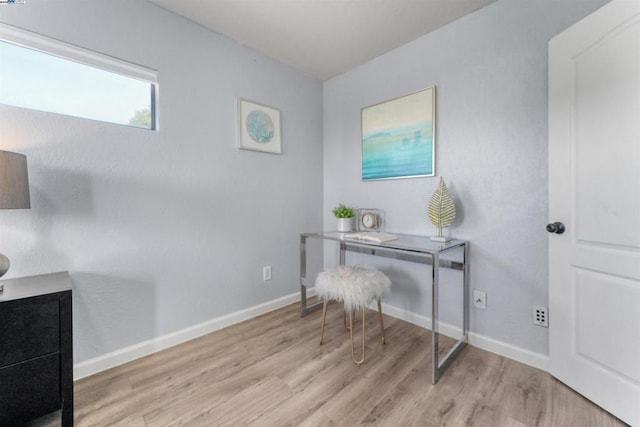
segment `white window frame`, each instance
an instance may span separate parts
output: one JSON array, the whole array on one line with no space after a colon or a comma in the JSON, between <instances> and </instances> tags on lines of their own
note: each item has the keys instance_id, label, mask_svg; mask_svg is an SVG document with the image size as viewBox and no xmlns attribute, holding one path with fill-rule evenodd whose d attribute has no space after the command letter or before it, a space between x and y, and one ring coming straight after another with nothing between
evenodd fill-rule
<instances>
[{"instance_id":1,"label":"white window frame","mask_svg":"<svg viewBox=\"0 0 640 427\"><path fill-rule=\"evenodd\" d=\"M159 118L158 112L159 102L158 79L158 71L117 58L45 36L0 22L0 40L23 47L96 68L149 83L152 87L151 96L151 126L149 130L158 130Z\"/></svg>"}]
</instances>

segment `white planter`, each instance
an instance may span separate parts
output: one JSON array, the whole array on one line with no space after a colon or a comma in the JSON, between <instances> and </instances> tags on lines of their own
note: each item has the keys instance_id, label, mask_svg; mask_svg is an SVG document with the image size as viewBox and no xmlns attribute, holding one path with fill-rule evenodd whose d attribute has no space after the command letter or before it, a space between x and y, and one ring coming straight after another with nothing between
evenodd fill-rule
<instances>
[{"instance_id":1,"label":"white planter","mask_svg":"<svg viewBox=\"0 0 640 427\"><path fill-rule=\"evenodd\" d=\"M342 232L346 232L353 231L354 220L353 216L352 218L337 218L337 231Z\"/></svg>"}]
</instances>

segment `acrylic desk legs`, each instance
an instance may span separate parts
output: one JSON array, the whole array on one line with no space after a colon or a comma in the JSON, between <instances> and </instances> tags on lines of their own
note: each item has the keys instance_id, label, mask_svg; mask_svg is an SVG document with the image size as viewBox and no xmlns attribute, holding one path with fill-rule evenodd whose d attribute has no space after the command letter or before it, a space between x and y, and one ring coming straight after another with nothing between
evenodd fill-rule
<instances>
[{"instance_id":1,"label":"acrylic desk legs","mask_svg":"<svg viewBox=\"0 0 640 427\"><path fill-rule=\"evenodd\" d=\"M307 256L306 245L307 235L300 235L300 275L301 297L301 316L303 317L308 314L318 310L322 307L322 302L316 302L315 304L309 305L307 303L307 267ZM345 261L341 258L342 262Z\"/></svg>"},{"instance_id":2,"label":"acrylic desk legs","mask_svg":"<svg viewBox=\"0 0 640 427\"><path fill-rule=\"evenodd\" d=\"M308 283L307 279L307 246L306 244L308 235L300 235L300 275L301 297L301 317L304 317L305 315L318 310L322 307L322 302L317 302L311 305L307 305L307 287ZM343 265L345 264L347 245L344 243L340 243L339 264Z\"/></svg>"},{"instance_id":3,"label":"acrylic desk legs","mask_svg":"<svg viewBox=\"0 0 640 427\"><path fill-rule=\"evenodd\" d=\"M468 242L463 242L445 249L431 252L416 250L411 250L382 247L371 247L367 244L351 242L347 243L340 241L339 264L344 265L346 256L346 251L351 250L372 255L388 257L414 262L432 265L431 273L432 307L432 384L436 383L442 374L468 341L469 311L469 275ZM463 271L462 295L463 315L462 336L446 354L439 361L439 287L440 283L439 276L441 266ZM307 305L307 287L313 278L307 278L307 237L323 238L318 236L311 236L302 234L300 238L300 275L301 297L301 317L322 308L322 301L311 305ZM440 260L440 254L456 248L463 248L463 259L461 263L448 260Z\"/></svg>"},{"instance_id":4,"label":"acrylic desk legs","mask_svg":"<svg viewBox=\"0 0 640 427\"><path fill-rule=\"evenodd\" d=\"M432 283L432 385L436 383L442 374L457 355L467 343L468 339L469 311L468 260L468 245L465 243L463 257L463 315L462 336L447 353L440 362L439 357L439 343L438 320L439 298L439 268L440 262L438 253L433 254Z\"/></svg>"}]
</instances>

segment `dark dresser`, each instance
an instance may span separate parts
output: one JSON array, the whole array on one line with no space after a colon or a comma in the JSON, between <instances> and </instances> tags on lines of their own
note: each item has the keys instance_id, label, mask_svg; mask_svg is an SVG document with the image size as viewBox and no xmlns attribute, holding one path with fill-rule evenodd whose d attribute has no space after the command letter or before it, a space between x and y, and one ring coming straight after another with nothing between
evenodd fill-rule
<instances>
[{"instance_id":1,"label":"dark dresser","mask_svg":"<svg viewBox=\"0 0 640 427\"><path fill-rule=\"evenodd\" d=\"M3 280L4 289L0 294L0 427L18 426L47 414L61 410L62 427L73 426L73 364L72 341L72 299L71 282L67 272L55 273L7 280Z\"/></svg>"}]
</instances>

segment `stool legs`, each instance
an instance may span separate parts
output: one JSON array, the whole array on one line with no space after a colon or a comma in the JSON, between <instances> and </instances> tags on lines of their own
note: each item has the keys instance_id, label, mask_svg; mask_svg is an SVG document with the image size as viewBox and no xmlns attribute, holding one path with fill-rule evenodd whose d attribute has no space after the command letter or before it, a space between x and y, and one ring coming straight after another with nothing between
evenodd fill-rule
<instances>
[{"instance_id":1,"label":"stool legs","mask_svg":"<svg viewBox=\"0 0 640 427\"><path fill-rule=\"evenodd\" d=\"M354 343L353 336L353 327L354 311L349 312L350 333L351 341L351 351L352 359L356 365L360 366L365 360L365 335L366 313L366 308L362 307L362 357L359 361L355 357Z\"/></svg>"},{"instance_id":2,"label":"stool legs","mask_svg":"<svg viewBox=\"0 0 640 427\"><path fill-rule=\"evenodd\" d=\"M383 318L382 314L381 301L379 298L377 301L379 318L381 330L382 339L382 343L386 345L386 343Z\"/></svg>"},{"instance_id":3,"label":"stool legs","mask_svg":"<svg viewBox=\"0 0 640 427\"><path fill-rule=\"evenodd\" d=\"M324 330L325 326L325 322L327 310L328 300L324 300L323 305L323 310L321 328L321 332L320 345L322 345L323 341Z\"/></svg>"},{"instance_id":4,"label":"stool legs","mask_svg":"<svg viewBox=\"0 0 640 427\"><path fill-rule=\"evenodd\" d=\"M324 344L323 343L324 330L326 321L326 316L328 303L329 301L328 300L324 300L323 305L323 310L321 324L321 334L320 345ZM343 311L343 320L344 326L346 330L350 330L351 326L347 325L346 318L346 311Z\"/></svg>"},{"instance_id":5,"label":"stool legs","mask_svg":"<svg viewBox=\"0 0 640 427\"><path fill-rule=\"evenodd\" d=\"M355 347L353 333L354 330L355 310L350 310L348 314L349 318L349 323L348 328L350 332L351 344L351 355L354 363L359 366L365 361L365 336L366 314L367 308L362 306L362 342L361 359L356 359L355 352ZM381 300L377 299L378 313L381 331L382 344L386 344L383 318L381 304ZM322 345L323 341L326 318L328 304L329 300L324 300L323 305L321 327L321 332L320 345ZM344 321L346 327L346 311L344 311Z\"/></svg>"}]
</instances>

